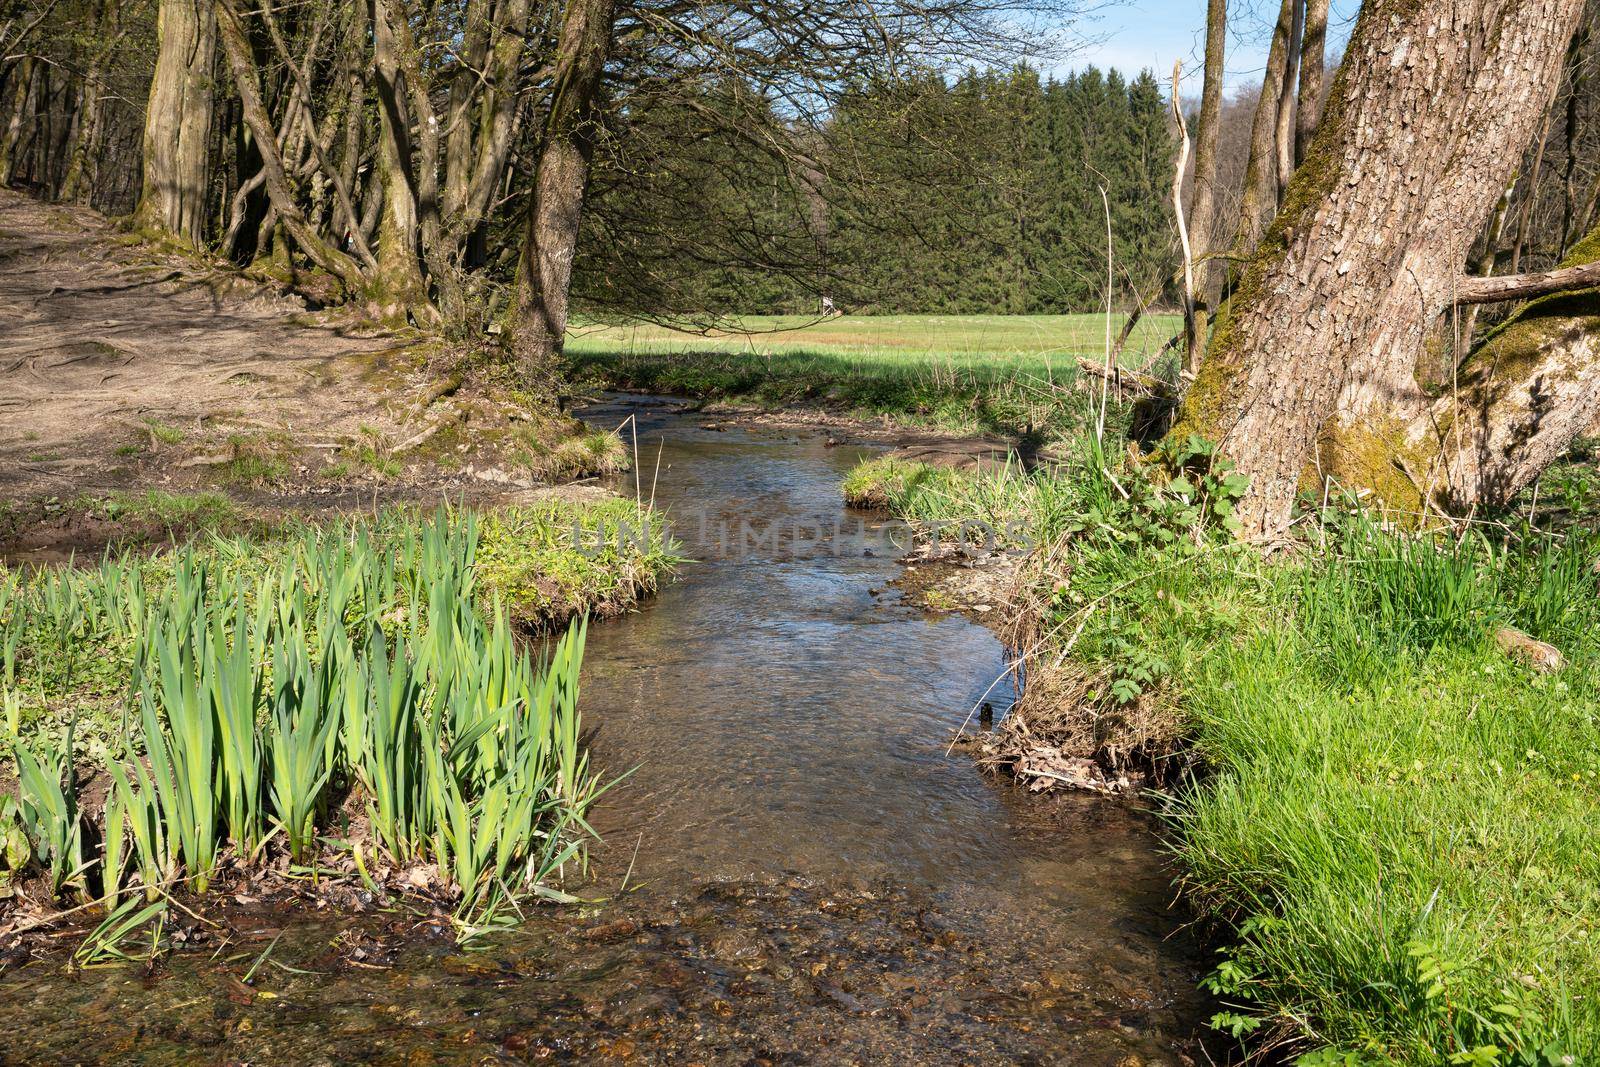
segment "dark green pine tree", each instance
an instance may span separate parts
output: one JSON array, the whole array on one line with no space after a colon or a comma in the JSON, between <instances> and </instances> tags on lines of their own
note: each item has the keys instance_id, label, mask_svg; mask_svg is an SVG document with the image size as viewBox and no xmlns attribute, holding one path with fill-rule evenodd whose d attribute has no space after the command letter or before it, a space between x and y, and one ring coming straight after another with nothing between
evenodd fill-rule
<instances>
[{"instance_id":1,"label":"dark green pine tree","mask_svg":"<svg viewBox=\"0 0 1600 1067\"><path fill-rule=\"evenodd\" d=\"M814 311L824 293L842 308L863 313L1037 314L1094 311L1104 306L1106 278L1106 204L1111 212L1115 302L1126 309L1137 299L1170 298L1176 251L1165 200L1175 150L1161 86L1148 71L1132 79L1091 68L1048 82L1027 66L1007 71L968 71L951 81L930 72L849 87L820 135L800 132L815 170L802 174L792 160L753 151L724 113L761 114L761 125L782 129L781 113L734 82L706 85L692 108L673 100L634 99L596 166L592 233L578 268L578 289L591 308L625 311L632 301L691 318L743 313Z\"/></svg>"}]
</instances>

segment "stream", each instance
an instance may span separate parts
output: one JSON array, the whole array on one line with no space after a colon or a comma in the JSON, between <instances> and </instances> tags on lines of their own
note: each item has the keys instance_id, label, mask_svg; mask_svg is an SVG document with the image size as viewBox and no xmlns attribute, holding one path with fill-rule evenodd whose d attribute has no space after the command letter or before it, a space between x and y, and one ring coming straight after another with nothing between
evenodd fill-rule
<instances>
[{"instance_id":1,"label":"stream","mask_svg":"<svg viewBox=\"0 0 1600 1067\"><path fill-rule=\"evenodd\" d=\"M596 905L536 909L525 924L468 952L452 945L438 924L395 915L345 918L269 913L224 953L178 951L155 973L123 965L74 973L37 963L0 979L0 1064L37 1062L899 1064L971 1063L1160 1064L1192 1062L1208 1005L1196 988L1203 958L1183 929L1149 815L1127 803L1077 795L1039 798L980 774L964 754L945 755L952 732L984 694L1002 714L1010 699L1002 645L988 630L956 614L931 614L901 596L890 529L840 504L839 480L869 449L833 444L823 433L727 428L656 398L613 398L579 414L638 441L638 479L620 487L664 508L692 564L637 613L590 627L581 699L596 766L624 778L597 805L591 883L579 891ZM266 952L252 987L237 981ZM385 948L378 933L407 935Z\"/></svg>"}]
</instances>

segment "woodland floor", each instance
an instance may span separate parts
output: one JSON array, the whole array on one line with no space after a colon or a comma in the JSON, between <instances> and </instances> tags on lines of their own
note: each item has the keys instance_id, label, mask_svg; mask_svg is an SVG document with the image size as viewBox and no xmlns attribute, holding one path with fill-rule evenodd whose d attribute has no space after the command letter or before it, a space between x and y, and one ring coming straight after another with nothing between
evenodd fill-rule
<instances>
[{"instance_id":1,"label":"woodland floor","mask_svg":"<svg viewBox=\"0 0 1600 1067\"><path fill-rule=\"evenodd\" d=\"M385 356L396 354L397 341L336 324L309 327L303 302L175 256L163 256L123 241L106 220L87 210L44 204L11 191L0 191L0 314L8 324L0 344L0 488L10 494L126 486L140 472L129 447L148 443L151 431L200 440L223 434L274 432L307 442L333 442L365 425L390 426L394 391L372 381ZM171 478L189 457L159 464Z\"/></svg>"},{"instance_id":2,"label":"woodland floor","mask_svg":"<svg viewBox=\"0 0 1600 1067\"><path fill-rule=\"evenodd\" d=\"M303 298L224 266L150 249L92 210L38 202L12 190L0 194L0 436L0 548L16 552L51 544L84 550L115 536L86 504L135 489L192 499L200 491L218 491L253 508L319 510L382 500L499 499L549 495L548 481L584 476L588 450L572 448L561 471L539 469L582 427L573 420L526 406L479 370L462 371L470 356L405 331L397 333L335 311L310 310ZM562 490L564 496L600 495L596 486Z\"/></svg>"}]
</instances>

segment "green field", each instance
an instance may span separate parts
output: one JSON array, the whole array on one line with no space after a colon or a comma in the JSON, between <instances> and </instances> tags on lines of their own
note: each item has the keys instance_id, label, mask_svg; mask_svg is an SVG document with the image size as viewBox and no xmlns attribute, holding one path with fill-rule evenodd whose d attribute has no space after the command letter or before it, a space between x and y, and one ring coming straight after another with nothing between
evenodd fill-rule
<instances>
[{"instance_id":1,"label":"green field","mask_svg":"<svg viewBox=\"0 0 1600 1067\"><path fill-rule=\"evenodd\" d=\"M568 332L567 355L576 379L598 387L636 389L753 404L767 408L826 407L865 417L889 417L897 421L964 431L1056 436L1070 429L1080 413L1062 398L1078 382L1078 359L1103 360L1106 349L1106 318L1102 315L1007 316L919 316L843 316L822 320L800 316L752 316L740 320L740 328L694 333L648 324L623 326L579 323ZM1140 320L1120 355L1123 366L1144 367L1181 325L1178 315L1152 315ZM1123 327L1124 317L1112 316L1113 335Z\"/></svg>"},{"instance_id":2,"label":"green field","mask_svg":"<svg viewBox=\"0 0 1600 1067\"><path fill-rule=\"evenodd\" d=\"M1104 314L1071 315L962 315L842 316L821 320L806 316L750 316L739 319L739 328L696 333L651 324L629 325L576 324L569 332L567 346L575 354L678 355L697 352L742 353L764 356L808 354L862 359L1009 367L1043 375L1075 361L1077 357L1104 357L1106 323ZM1136 364L1154 352L1182 326L1179 315L1147 315L1136 327L1124 350L1124 362ZM1123 314L1112 316L1113 336L1123 327Z\"/></svg>"}]
</instances>

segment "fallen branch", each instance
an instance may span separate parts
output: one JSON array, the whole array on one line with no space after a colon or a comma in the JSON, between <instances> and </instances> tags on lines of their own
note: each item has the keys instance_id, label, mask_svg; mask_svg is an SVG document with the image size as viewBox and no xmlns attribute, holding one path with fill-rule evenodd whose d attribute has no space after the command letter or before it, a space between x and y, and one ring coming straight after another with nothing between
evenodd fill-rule
<instances>
[{"instance_id":1,"label":"fallen branch","mask_svg":"<svg viewBox=\"0 0 1600 1067\"><path fill-rule=\"evenodd\" d=\"M1457 305L1470 305L1526 299L1547 294L1585 289L1600 286L1600 261L1577 266L1524 274L1497 276L1470 276L1460 279L1457 284L1456 301Z\"/></svg>"},{"instance_id":2,"label":"fallen branch","mask_svg":"<svg viewBox=\"0 0 1600 1067\"><path fill-rule=\"evenodd\" d=\"M1494 641L1507 655L1540 673L1549 673L1561 670L1566 666L1566 659L1555 646L1538 640L1519 630L1508 626L1502 626L1494 634Z\"/></svg>"},{"instance_id":3,"label":"fallen branch","mask_svg":"<svg viewBox=\"0 0 1600 1067\"><path fill-rule=\"evenodd\" d=\"M1121 391L1141 391L1150 395L1170 395L1171 390L1167 383L1161 379L1144 373L1115 366L1108 368L1085 358L1079 358L1076 363L1082 372L1104 380Z\"/></svg>"}]
</instances>

